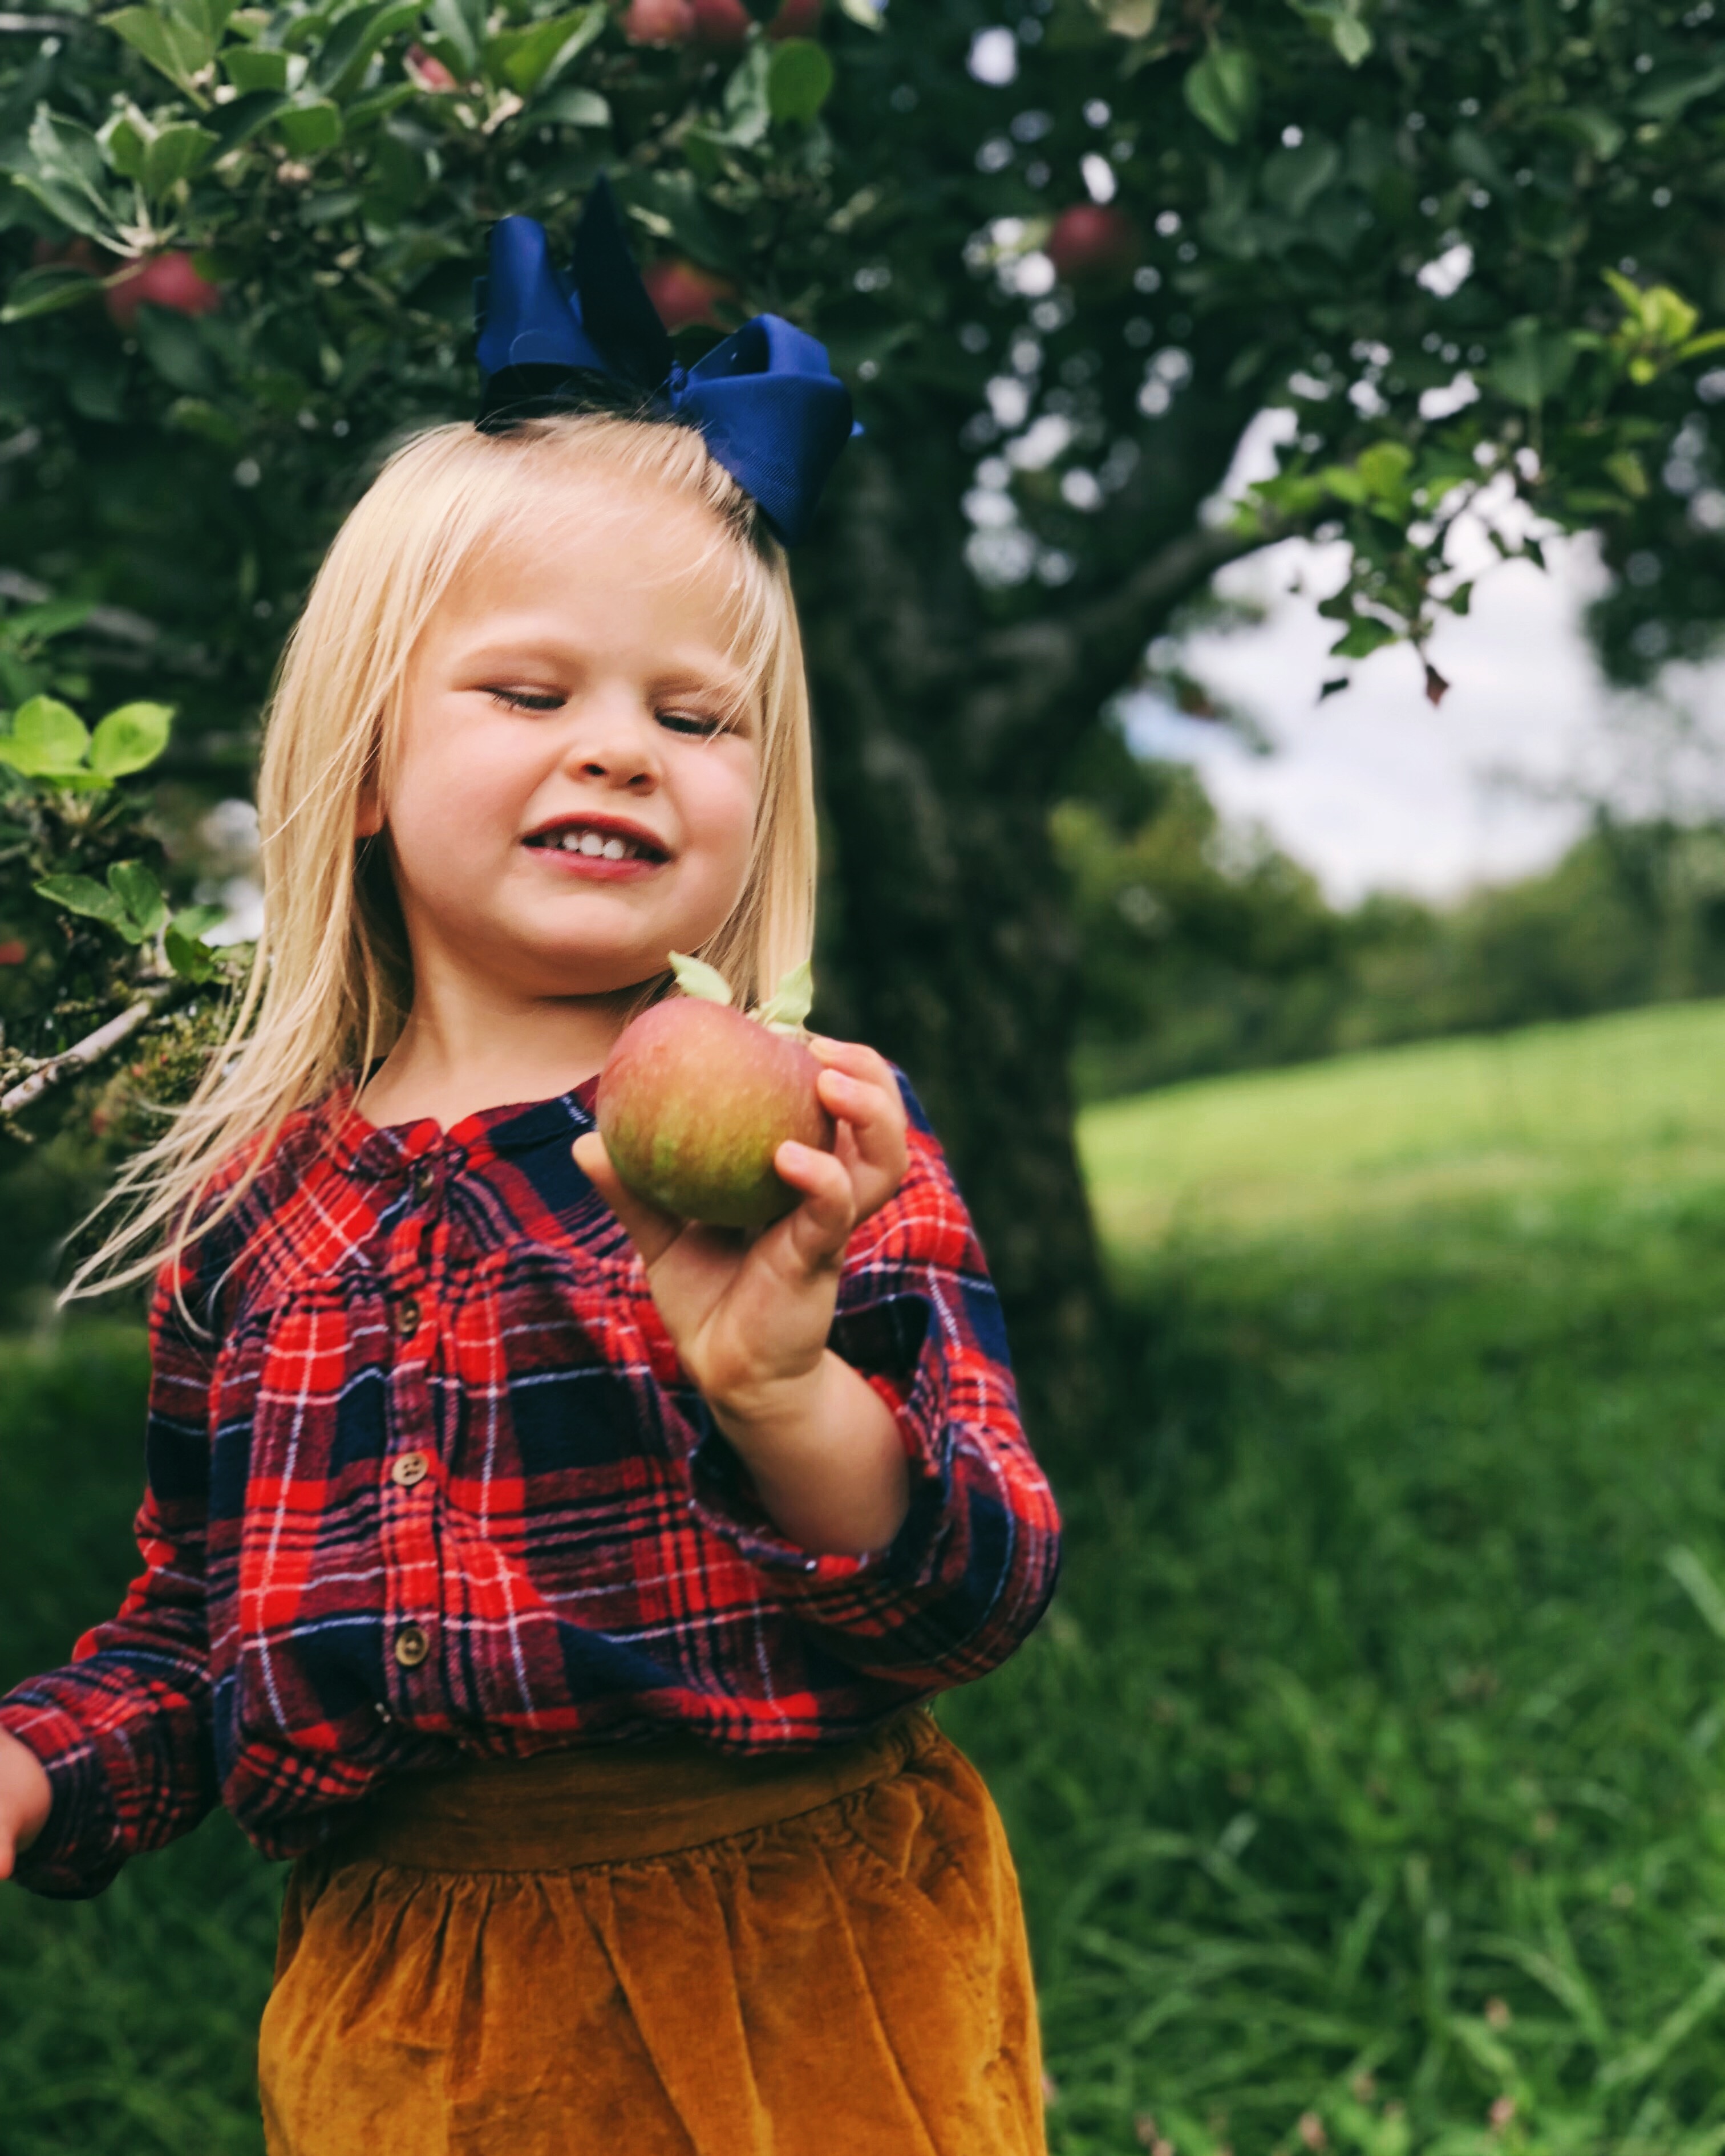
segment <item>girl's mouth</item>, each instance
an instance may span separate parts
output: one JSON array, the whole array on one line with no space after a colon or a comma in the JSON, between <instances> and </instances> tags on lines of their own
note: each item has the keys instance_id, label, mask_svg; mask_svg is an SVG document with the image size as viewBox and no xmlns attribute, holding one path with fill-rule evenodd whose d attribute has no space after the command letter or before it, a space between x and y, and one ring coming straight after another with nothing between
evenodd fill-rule
<instances>
[{"instance_id":1,"label":"girl's mouth","mask_svg":"<svg viewBox=\"0 0 1725 2156\"><path fill-rule=\"evenodd\" d=\"M562 819L529 834L522 843L555 863L557 870L585 878L607 880L634 879L647 875L670 859L669 850L648 831L624 819L595 815Z\"/></svg>"}]
</instances>

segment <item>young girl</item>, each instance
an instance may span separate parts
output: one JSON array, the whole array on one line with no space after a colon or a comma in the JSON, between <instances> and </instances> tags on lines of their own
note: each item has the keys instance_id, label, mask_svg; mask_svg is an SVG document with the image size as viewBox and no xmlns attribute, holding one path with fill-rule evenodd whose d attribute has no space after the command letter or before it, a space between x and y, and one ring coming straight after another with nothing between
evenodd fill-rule
<instances>
[{"instance_id":1,"label":"young girl","mask_svg":"<svg viewBox=\"0 0 1725 2156\"><path fill-rule=\"evenodd\" d=\"M629 1014L666 988L669 952L700 952L752 1003L809 952L814 843L807 694L783 550L735 473L747 449L696 408L557 412L537 378L491 428L436 427L394 455L333 544L283 663L260 776L268 947L232 1053L155 1153L144 1229L168 1246L155 1293L142 1577L70 1663L0 1702L0 1871L46 1895L87 1896L224 1802L266 1855L294 1858L259 2059L267 2141L275 2156L542 2156L615 2148L634 2156L1014 2156L1043 2148L1036 2026L1014 1876L990 1800L923 1703L999 1663L1033 1627L1052 1588L1058 1532L1050 1496L1019 1432L995 1298L938 1147L885 1063L865 1047L816 1040L837 1150L782 1146L776 1165L801 1202L752 1243L659 1215L623 1191L593 1127L595 1074Z\"/></svg>"}]
</instances>

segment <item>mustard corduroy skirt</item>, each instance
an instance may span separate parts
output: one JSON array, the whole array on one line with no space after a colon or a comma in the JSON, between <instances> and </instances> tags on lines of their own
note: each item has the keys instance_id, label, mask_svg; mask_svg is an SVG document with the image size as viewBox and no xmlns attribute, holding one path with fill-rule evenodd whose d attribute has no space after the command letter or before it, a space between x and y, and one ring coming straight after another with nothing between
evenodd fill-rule
<instances>
[{"instance_id":1,"label":"mustard corduroy skirt","mask_svg":"<svg viewBox=\"0 0 1725 2156\"><path fill-rule=\"evenodd\" d=\"M856 1746L788 1760L732 1760L687 1743L572 1752L390 1783L341 1840L294 1867L284 1907L276 1979L260 2034L260 2084L270 2156L1042 2156L1039 2035L1016 1881L999 1820L978 1775L921 1710Z\"/></svg>"}]
</instances>

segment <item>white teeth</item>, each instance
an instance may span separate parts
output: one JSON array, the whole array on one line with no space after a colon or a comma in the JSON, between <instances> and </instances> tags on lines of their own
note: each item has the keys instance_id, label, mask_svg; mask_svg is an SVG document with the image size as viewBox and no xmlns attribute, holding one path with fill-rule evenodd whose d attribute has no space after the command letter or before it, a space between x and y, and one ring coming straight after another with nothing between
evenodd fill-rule
<instances>
[{"instance_id":1,"label":"white teeth","mask_svg":"<svg viewBox=\"0 0 1725 2156\"><path fill-rule=\"evenodd\" d=\"M638 843L618 834L606 835L592 829L564 829L543 841L555 850L579 854L586 857L617 860L643 856L644 848Z\"/></svg>"}]
</instances>

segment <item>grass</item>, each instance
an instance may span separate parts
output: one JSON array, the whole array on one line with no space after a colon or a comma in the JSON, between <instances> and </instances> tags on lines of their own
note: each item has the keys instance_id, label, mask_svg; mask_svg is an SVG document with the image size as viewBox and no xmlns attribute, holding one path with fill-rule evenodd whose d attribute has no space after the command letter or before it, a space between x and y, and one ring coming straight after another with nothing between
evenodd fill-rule
<instances>
[{"instance_id":1,"label":"grass","mask_svg":"<svg viewBox=\"0 0 1725 2156\"><path fill-rule=\"evenodd\" d=\"M1327 1224L1357 1229L1472 1200L1532 1200L1578 1187L1615 1194L1707 1183L1725 1176L1725 1115L1718 1083L1725 1062L1725 1004L1690 1004L1510 1034L1425 1044L1282 1070L1192 1084L1090 1110L1081 1122L1084 1157L1104 1235L1121 1254L1141 1253L1184 1234L1265 1235Z\"/></svg>"},{"instance_id":2,"label":"grass","mask_svg":"<svg viewBox=\"0 0 1725 2156\"><path fill-rule=\"evenodd\" d=\"M1177 1090L1089 1116L1086 1154L1142 1342L1138 1408L1069 1507L1070 1556L1056 1609L1021 1656L942 1711L997 1789L1019 1852L1042 1989L1055 2156L1355 2152L1360 2156L1725 2156L1725 1104L1709 1065L1725 1060L1725 1011L1696 1007ZM87 1906L0 1897L0 2153L256 2150L249 2066L278 1880L219 1820ZM125 1576L141 1365L131 1336L84 1332L67 1351L0 1350L0 1679L59 1653Z\"/></svg>"},{"instance_id":3,"label":"grass","mask_svg":"<svg viewBox=\"0 0 1725 2156\"><path fill-rule=\"evenodd\" d=\"M256 2030L268 1984L281 1871L260 1861L223 1814L170 1850L130 1866L108 1893L90 1902L49 1902L0 1889L0 2155L253 2156L261 2147L254 2076ZM0 1343L0 1686L64 1659L74 1633L112 1609L136 1561L129 1532L141 1471L141 1405L147 1362L135 1330L84 1326L57 1352Z\"/></svg>"}]
</instances>

